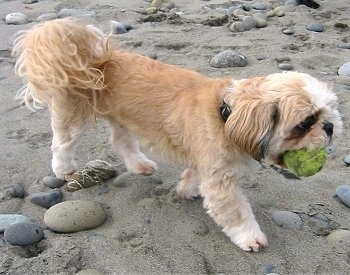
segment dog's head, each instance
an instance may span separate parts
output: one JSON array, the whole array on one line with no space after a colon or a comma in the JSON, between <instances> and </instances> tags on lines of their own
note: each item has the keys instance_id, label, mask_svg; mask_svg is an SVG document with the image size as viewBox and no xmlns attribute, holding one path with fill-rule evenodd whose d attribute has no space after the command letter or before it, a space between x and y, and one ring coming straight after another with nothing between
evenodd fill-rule
<instances>
[{"instance_id":1,"label":"dog's head","mask_svg":"<svg viewBox=\"0 0 350 275\"><path fill-rule=\"evenodd\" d=\"M264 160L269 163L283 166L282 156L285 151L304 148L313 149L325 147L331 142L333 136L340 133L342 128L342 123L336 96L326 84L306 74L293 72L272 74L266 77L259 77L235 81L233 87L225 96L224 101L232 108L225 124L226 134L234 146L244 151L259 161Z\"/></svg>"}]
</instances>

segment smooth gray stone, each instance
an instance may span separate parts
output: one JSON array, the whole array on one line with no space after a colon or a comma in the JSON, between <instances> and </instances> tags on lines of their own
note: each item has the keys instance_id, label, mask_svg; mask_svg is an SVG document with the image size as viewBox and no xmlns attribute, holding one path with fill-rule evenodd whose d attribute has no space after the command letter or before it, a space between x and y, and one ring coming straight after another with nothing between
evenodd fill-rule
<instances>
[{"instance_id":1,"label":"smooth gray stone","mask_svg":"<svg viewBox=\"0 0 350 275\"><path fill-rule=\"evenodd\" d=\"M56 13L46 13L44 14L39 15L36 19L36 21L40 22L53 20L59 17L58 16Z\"/></svg>"},{"instance_id":2,"label":"smooth gray stone","mask_svg":"<svg viewBox=\"0 0 350 275\"><path fill-rule=\"evenodd\" d=\"M27 24L29 21L26 15L22 13L9 13L11 14L7 14L5 18L5 22L8 24L12 24L17 25Z\"/></svg>"},{"instance_id":3,"label":"smooth gray stone","mask_svg":"<svg viewBox=\"0 0 350 275\"><path fill-rule=\"evenodd\" d=\"M337 151L337 147L334 145L330 145L326 147L326 153L329 155L336 155Z\"/></svg>"},{"instance_id":4,"label":"smooth gray stone","mask_svg":"<svg viewBox=\"0 0 350 275\"><path fill-rule=\"evenodd\" d=\"M31 196L30 201L33 203L41 206L48 209L49 208L58 203L62 202L63 196L59 189L55 189L47 192L42 192L36 193Z\"/></svg>"},{"instance_id":5,"label":"smooth gray stone","mask_svg":"<svg viewBox=\"0 0 350 275\"><path fill-rule=\"evenodd\" d=\"M293 65L289 63L280 63L278 66L279 69L283 70L288 71L293 69Z\"/></svg>"},{"instance_id":6,"label":"smooth gray stone","mask_svg":"<svg viewBox=\"0 0 350 275\"><path fill-rule=\"evenodd\" d=\"M115 21L111 20L110 23L111 32L114 34L123 34L128 32L126 28L122 23Z\"/></svg>"},{"instance_id":7,"label":"smooth gray stone","mask_svg":"<svg viewBox=\"0 0 350 275\"><path fill-rule=\"evenodd\" d=\"M325 26L321 23L313 22L315 23L311 23L306 26L306 29L310 31L317 32L321 32L325 31Z\"/></svg>"},{"instance_id":8,"label":"smooth gray stone","mask_svg":"<svg viewBox=\"0 0 350 275\"><path fill-rule=\"evenodd\" d=\"M59 188L63 186L66 182L65 180L54 177L48 176L47 176L43 178L43 183L44 185L53 189L55 188Z\"/></svg>"},{"instance_id":9,"label":"smooth gray stone","mask_svg":"<svg viewBox=\"0 0 350 275\"><path fill-rule=\"evenodd\" d=\"M22 215L14 214L0 214L0 233L5 231L6 228L13 224L17 223L30 222L30 219L27 217Z\"/></svg>"},{"instance_id":10,"label":"smooth gray stone","mask_svg":"<svg viewBox=\"0 0 350 275\"><path fill-rule=\"evenodd\" d=\"M350 166L350 154L344 157L344 161L347 166Z\"/></svg>"},{"instance_id":11,"label":"smooth gray stone","mask_svg":"<svg viewBox=\"0 0 350 275\"><path fill-rule=\"evenodd\" d=\"M266 10L267 8L267 4L262 2L256 2L252 4L252 8L258 10Z\"/></svg>"},{"instance_id":12,"label":"smooth gray stone","mask_svg":"<svg viewBox=\"0 0 350 275\"><path fill-rule=\"evenodd\" d=\"M270 214L274 222L278 225L283 228L290 229L298 230L302 228L303 222L299 215L293 212L289 211L271 211Z\"/></svg>"},{"instance_id":13,"label":"smooth gray stone","mask_svg":"<svg viewBox=\"0 0 350 275\"><path fill-rule=\"evenodd\" d=\"M283 34L288 35L293 35L294 34L294 30L289 28L285 28L287 29L283 29L282 32Z\"/></svg>"},{"instance_id":14,"label":"smooth gray stone","mask_svg":"<svg viewBox=\"0 0 350 275\"><path fill-rule=\"evenodd\" d=\"M343 76L345 76L350 77L350 62L348 62L344 64L339 68L338 73L338 75Z\"/></svg>"},{"instance_id":15,"label":"smooth gray stone","mask_svg":"<svg viewBox=\"0 0 350 275\"><path fill-rule=\"evenodd\" d=\"M16 245L23 246L33 244L39 241L43 238L44 234L42 228L34 223L25 222L23 223L16 223L10 226L5 230L4 235L5 240L12 245Z\"/></svg>"},{"instance_id":16,"label":"smooth gray stone","mask_svg":"<svg viewBox=\"0 0 350 275\"><path fill-rule=\"evenodd\" d=\"M248 63L246 57L240 54L230 50L225 51L221 52L220 53L213 57L210 63L211 66L216 68L233 67L243 67L247 65Z\"/></svg>"},{"instance_id":17,"label":"smooth gray stone","mask_svg":"<svg viewBox=\"0 0 350 275\"><path fill-rule=\"evenodd\" d=\"M346 206L350 207L350 185L341 185L336 188L336 193L339 198Z\"/></svg>"},{"instance_id":18,"label":"smooth gray stone","mask_svg":"<svg viewBox=\"0 0 350 275\"><path fill-rule=\"evenodd\" d=\"M340 43L338 47L344 49L350 49L350 43L341 43L341 45Z\"/></svg>"},{"instance_id":19,"label":"smooth gray stone","mask_svg":"<svg viewBox=\"0 0 350 275\"><path fill-rule=\"evenodd\" d=\"M247 31L251 29L248 25L241 21L237 22L235 22L231 24L229 28L231 30L229 31L236 32L243 32Z\"/></svg>"}]
</instances>

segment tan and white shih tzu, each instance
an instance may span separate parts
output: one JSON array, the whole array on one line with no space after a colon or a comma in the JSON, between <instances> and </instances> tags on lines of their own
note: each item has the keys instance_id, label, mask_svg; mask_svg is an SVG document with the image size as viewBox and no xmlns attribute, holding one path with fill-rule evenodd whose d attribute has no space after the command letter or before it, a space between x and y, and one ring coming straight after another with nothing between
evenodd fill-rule
<instances>
[{"instance_id":1,"label":"tan and white shih tzu","mask_svg":"<svg viewBox=\"0 0 350 275\"><path fill-rule=\"evenodd\" d=\"M92 26L87 26L73 19L58 19L40 24L27 31L22 32L15 42L13 53L17 58L16 73L28 82L21 93L28 104L37 103L48 107L51 113L51 124L53 133L52 148L52 169L57 178L68 179L77 169L74 159L74 148L79 141L87 123L101 117L108 121L111 131L111 144L118 155L122 157L128 170L137 174L150 175L157 169L156 163L148 159L140 150L141 145L173 161L184 163L189 166L183 173L176 189L179 196L188 199L201 195L209 214L235 244L245 251L258 251L267 245L267 239L256 221L250 205L241 190L239 183L241 178L251 172L251 167L260 161L283 167L282 154L291 149L326 147L334 134L339 133L342 127L336 96L326 84L304 73L289 72L238 80L230 78L216 79L209 78L196 72L161 63L146 57L117 49L101 31Z\"/></svg>"}]
</instances>

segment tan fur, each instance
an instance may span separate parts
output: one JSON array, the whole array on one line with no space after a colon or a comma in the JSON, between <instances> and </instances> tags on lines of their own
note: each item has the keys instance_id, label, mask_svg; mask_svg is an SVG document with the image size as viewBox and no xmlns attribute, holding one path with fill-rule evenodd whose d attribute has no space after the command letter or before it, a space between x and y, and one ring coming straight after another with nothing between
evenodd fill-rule
<instances>
[{"instance_id":1,"label":"tan fur","mask_svg":"<svg viewBox=\"0 0 350 275\"><path fill-rule=\"evenodd\" d=\"M256 160L282 165L281 156L287 150L302 148L318 148L326 146L333 136L330 130L326 134L325 125L332 125L332 132L338 133L342 126L335 95L325 84L305 74L298 73L274 74L267 76L240 80L228 79L211 79L195 72L164 64L145 57L116 49L102 33L94 27L84 25L73 19L59 19L41 24L21 34L15 44L13 52L17 57L16 72L27 80L28 84L22 94L27 104L32 100L49 107L51 114L51 124L53 132L52 151L52 168L57 177L68 178L77 169L74 160L74 148L81 136L87 122L99 116L107 120L111 127L111 143L116 152L123 158L128 169L132 172L149 175L158 167L140 151L139 141L147 148L173 161L188 164L189 168L185 170L177 187L178 196L189 199L201 195L204 199L203 203L208 212L235 244L244 250L258 251L267 245L266 237L255 220L251 207L237 184L256 164ZM297 126L312 114L317 114L317 120L307 132L300 134ZM224 101L230 106L232 113L225 123L220 114L220 106Z\"/></svg>"}]
</instances>

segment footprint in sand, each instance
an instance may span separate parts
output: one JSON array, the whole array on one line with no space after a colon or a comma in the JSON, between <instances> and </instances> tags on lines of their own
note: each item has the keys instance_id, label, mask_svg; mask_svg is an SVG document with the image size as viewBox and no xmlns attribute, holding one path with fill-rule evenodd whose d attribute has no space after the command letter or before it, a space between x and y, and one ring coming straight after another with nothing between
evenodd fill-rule
<instances>
[{"instance_id":1,"label":"footprint in sand","mask_svg":"<svg viewBox=\"0 0 350 275\"><path fill-rule=\"evenodd\" d=\"M37 148L41 147L50 146L51 142L51 134L46 132L42 133L32 133L27 129L18 129L20 130L16 130L10 131L6 133L6 137L9 139L16 139L20 141L21 142L26 142L32 147Z\"/></svg>"}]
</instances>

